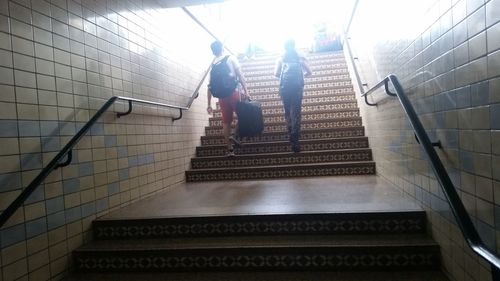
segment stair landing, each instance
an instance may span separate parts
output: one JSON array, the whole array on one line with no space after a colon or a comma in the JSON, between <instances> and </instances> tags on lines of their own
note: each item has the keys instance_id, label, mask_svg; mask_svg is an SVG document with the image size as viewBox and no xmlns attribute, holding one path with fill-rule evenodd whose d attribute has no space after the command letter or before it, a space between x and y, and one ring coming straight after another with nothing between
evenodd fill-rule
<instances>
[{"instance_id":1,"label":"stair landing","mask_svg":"<svg viewBox=\"0 0 500 281\"><path fill-rule=\"evenodd\" d=\"M170 217L244 215L289 214L327 213L350 213L422 211L421 207L409 199L403 197L401 192L384 179L377 176L368 175L366 176L351 176L298 178L263 180L196 182L183 183L155 195L122 208L103 216L98 220L113 220Z\"/></svg>"}]
</instances>

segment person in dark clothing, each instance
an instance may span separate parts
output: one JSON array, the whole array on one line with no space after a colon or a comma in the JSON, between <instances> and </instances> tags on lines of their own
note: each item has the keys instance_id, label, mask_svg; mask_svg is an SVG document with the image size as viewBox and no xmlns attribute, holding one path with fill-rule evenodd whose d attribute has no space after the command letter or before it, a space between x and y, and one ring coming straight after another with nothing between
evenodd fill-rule
<instances>
[{"instance_id":1,"label":"person in dark clothing","mask_svg":"<svg viewBox=\"0 0 500 281\"><path fill-rule=\"evenodd\" d=\"M292 145L292 150L297 153L300 152L300 145L299 141L300 137L301 110L304 86L304 71L306 77L313 75L305 57L301 55L299 55L295 48L295 41L291 39L286 41L284 45L285 49L285 53L277 60L275 67L274 75L280 79L280 84L279 93L283 103L289 138Z\"/></svg>"}]
</instances>

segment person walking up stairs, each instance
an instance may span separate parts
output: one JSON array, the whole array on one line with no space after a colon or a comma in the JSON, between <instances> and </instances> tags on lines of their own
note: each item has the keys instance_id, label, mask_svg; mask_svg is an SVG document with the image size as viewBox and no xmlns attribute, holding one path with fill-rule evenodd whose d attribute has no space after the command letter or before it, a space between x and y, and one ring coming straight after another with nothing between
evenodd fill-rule
<instances>
[{"instance_id":1,"label":"person walking up stairs","mask_svg":"<svg viewBox=\"0 0 500 281\"><path fill-rule=\"evenodd\" d=\"M191 169L185 172L187 181L202 181L281 178L310 176L359 175L375 174L375 166L362 123L344 56L342 52L333 52L320 54L309 54L307 58L313 75L305 80L302 106L301 133L297 143L300 143L301 153L294 153L290 140L282 101L279 95L279 83L274 74L275 63L278 58L277 54L260 54L255 60L242 62L242 71L246 79L249 96L261 104L264 117L264 132L259 136L245 138L241 147L235 149L236 157L226 157L226 145L223 132L223 120L221 110L218 103L206 131L206 135L201 137L201 146L197 147L196 156L191 161Z\"/></svg>"}]
</instances>

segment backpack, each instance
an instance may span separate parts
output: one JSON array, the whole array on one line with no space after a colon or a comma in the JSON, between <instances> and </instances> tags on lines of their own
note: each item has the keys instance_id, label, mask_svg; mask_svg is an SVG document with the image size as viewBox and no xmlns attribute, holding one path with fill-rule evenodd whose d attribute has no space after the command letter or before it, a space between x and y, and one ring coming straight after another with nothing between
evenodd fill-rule
<instances>
[{"instance_id":1,"label":"backpack","mask_svg":"<svg viewBox=\"0 0 500 281\"><path fill-rule=\"evenodd\" d=\"M282 67L280 79L280 91L286 92L291 90L294 91L303 88L304 84L304 78L303 74L302 65L299 58L297 57L292 60L287 60L282 62Z\"/></svg>"},{"instance_id":2,"label":"backpack","mask_svg":"<svg viewBox=\"0 0 500 281\"><path fill-rule=\"evenodd\" d=\"M212 68L210 72L210 78L209 87L210 91L214 97L220 98L224 98L229 96L233 93L237 86L238 82L236 78L230 74L230 69L227 63L228 55L218 62L212 65Z\"/></svg>"}]
</instances>

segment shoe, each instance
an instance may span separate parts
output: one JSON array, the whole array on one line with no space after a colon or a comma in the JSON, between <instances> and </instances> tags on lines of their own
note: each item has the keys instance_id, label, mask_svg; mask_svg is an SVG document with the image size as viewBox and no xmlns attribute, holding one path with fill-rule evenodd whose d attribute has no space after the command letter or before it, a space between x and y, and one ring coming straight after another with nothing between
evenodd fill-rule
<instances>
[{"instance_id":1,"label":"shoe","mask_svg":"<svg viewBox=\"0 0 500 281\"><path fill-rule=\"evenodd\" d=\"M241 141L238 139L240 138L234 135L231 135L229 138L229 139L232 143L238 147L241 147L242 145Z\"/></svg>"},{"instance_id":2,"label":"shoe","mask_svg":"<svg viewBox=\"0 0 500 281\"><path fill-rule=\"evenodd\" d=\"M298 142L294 142L293 144L292 142L292 151L295 153L299 153L301 150L300 144Z\"/></svg>"},{"instance_id":3,"label":"shoe","mask_svg":"<svg viewBox=\"0 0 500 281\"><path fill-rule=\"evenodd\" d=\"M226 156L227 157L234 157L235 155L234 151L235 150L231 149L227 151Z\"/></svg>"}]
</instances>

